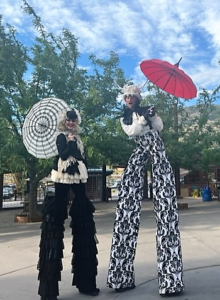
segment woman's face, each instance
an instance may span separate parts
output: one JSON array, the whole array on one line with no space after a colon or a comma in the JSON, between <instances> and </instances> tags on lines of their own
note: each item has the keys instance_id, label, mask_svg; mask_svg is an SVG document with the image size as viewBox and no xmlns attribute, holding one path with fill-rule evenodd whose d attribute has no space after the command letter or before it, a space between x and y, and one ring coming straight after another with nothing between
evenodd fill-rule
<instances>
[{"instance_id":1,"label":"woman's face","mask_svg":"<svg viewBox=\"0 0 220 300\"><path fill-rule=\"evenodd\" d=\"M65 121L65 125L64 123L66 129L71 130L75 127L76 123L76 120L72 120L67 118Z\"/></svg>"},{"instance_id":2,"label":"woman's face","mask_svg":"<svg viewBox=\"0 0 220 300\"><path fill-rule=\"evenodd\" d=\"M126 105L129 109L133 109L137 104L138 106L139 101L135 96L131 95L126 95L125 97L125 101Z\"/></svg>"}]
</instances>

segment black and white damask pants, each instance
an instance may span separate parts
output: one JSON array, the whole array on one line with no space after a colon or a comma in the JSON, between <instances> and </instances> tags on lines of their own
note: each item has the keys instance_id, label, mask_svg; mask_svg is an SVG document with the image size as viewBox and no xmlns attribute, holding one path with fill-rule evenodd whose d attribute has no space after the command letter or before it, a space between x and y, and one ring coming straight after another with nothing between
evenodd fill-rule
<instances>
[{"instance_id":1,"label":"black and white damask pants","mask_svg":"<svg viewBox=\"0 0 220 300\"><path fill-rule=\"evenodd\" d=\"M157 227L156 232L156 240L158 271L159 294L163 294L180 292L184 289L183 276L183 269L180 238L178 210L174 175L170 163L167 158L164 144L157 131L151 130L144 135L135 137L136 147L132 154L122 177L118 198L113 234L107 282L107 286L111 288L124 288L133 286L135 282L134 269L133 265L135 257L140 222L141 202L143 195L143 189L145 169L146 164L149 158L152 164L153 186L153 201Z\"/></svg>"}]
</instances>

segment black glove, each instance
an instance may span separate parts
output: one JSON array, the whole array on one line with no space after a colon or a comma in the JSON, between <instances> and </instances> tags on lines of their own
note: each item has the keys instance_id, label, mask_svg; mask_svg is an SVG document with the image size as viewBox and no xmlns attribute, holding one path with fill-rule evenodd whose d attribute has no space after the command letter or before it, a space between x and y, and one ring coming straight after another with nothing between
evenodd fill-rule
<instances>
[{"instance_id":1,"label":"black glove","mask_svg":"<svg viewBox=\"0 0 220 300\"><path fill-rule=\"evenodd\" d=\"M149 106L141 107L139 106L135 108L135 110L140 116L144 116L144 117L147 122L146 126L147 124L152 130L152 126L150 118L151 117L154 115L155 115L156 111L154 106Z\"/></svg>"},{"instance_id":2,"label":"black glove","mask_svg":"<svg viewBox=\"0 0 220 300\"><path fill-rule=\"evenodd\" d=\"M125 106L123 108L123 116L122 114L123 119L123 123L126 125L131 125L133 121L132 117L133 111L128 108Z\"/></svg>"},{"instance_id":3,"label":"black glove","mask_svg":"<svg viewBox=\"0 0 220 300\"><path fill-rule=\"evenodd\" d=\"M156 112L156 110L155 106L151 106L148 108L149 116L151 117L155 116Z\"/></svg>"}]
</instances>

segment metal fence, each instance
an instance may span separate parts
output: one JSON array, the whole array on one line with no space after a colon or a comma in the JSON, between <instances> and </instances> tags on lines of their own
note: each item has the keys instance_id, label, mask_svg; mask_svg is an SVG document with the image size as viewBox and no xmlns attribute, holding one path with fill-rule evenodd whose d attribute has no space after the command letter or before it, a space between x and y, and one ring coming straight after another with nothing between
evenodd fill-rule
<instances>
[{"instance_id":1,"label":"metal fence","mask_svg":"<svg viewBox=\"0 0 220 300\"><path fill-rule=\"evenodd\" d=\"M18 193L10 197L4 198L3 199L2 209L4 210L7 209L14 209L18 208L25 209L25 205L26 205L25 201L26 199L26 195L22 193ZM42 204L45 196L45 191L41 188L39 188L37 192L37 201L39 205Z\"/></svg>"}]
</instances>

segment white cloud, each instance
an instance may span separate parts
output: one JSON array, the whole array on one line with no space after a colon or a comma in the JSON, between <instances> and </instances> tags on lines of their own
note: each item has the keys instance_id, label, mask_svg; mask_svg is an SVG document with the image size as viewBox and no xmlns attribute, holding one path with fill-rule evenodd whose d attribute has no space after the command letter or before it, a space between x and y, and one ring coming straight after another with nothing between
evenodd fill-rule
<instances>
[{"instance_id":1,"label":"white cloud","mask_svg":"<svg viewBox=\"0 0 220 300\"><path fill-rule=\"evenodd\" d=\"M66 0L29 0L29 4L41 18L46 29L57 34L65 27L72 31L79 40L79 48L81 53L92 53L102 57L107 56L110 50L116 51L124 61L129 58L133 65L133 70L129 69L129 61L121 67L129 70L129 76L137 79L142 77L139 67L139 62L144 59L151 58L159 58L175 64L183 56L180 67L193 78L197 85L206 87L218 85L220 68L218 64L220 57L220 25L219 21L220 11L219 0L212 0L211 5L209 0L196 1L192 0L137 0L133 2L129 0L114 0L110 1L100 0L76 0L72 1ZM29 35L33 33L32 18L21 11L22 0L1 0L0 9L3 19L16 27L19 33Z\"/></svg>"}]
</instances>

